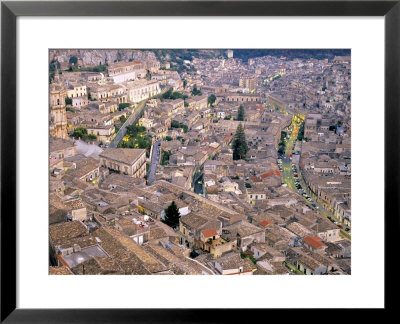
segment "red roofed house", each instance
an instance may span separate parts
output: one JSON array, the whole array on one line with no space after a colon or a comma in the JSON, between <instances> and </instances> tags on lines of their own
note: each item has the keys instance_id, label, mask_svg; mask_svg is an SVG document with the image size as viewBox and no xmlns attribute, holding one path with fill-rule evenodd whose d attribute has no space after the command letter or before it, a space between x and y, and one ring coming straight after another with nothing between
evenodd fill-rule
<instances>
[{"instance_id":1,"label":"red roofed house","mask_svg":"<svg viewBox=\"0 0 400 324\"><path fill-rule=\"evenodd\" d=\"M303 239L304 245L307 248L312 252L323 253L327 247L322 241L320 237L316 236L308 236Z\"/></svg>"},{"instance_id":2,"label":"red roofed house","mask_svg":"<svg viewBox=\"0 0 400 324\"><path fill-rule=\"evenodd\" d=\"M222 137L224 140L224 144L229 144L232 139L232 136L230 135L223 135Z\"/></svg>"},{"instance_id":3,"label":"red roofed house","mask_svg":"<svg viewBox=\"0 0 400 324\"><path fill-rule=\"evenodd\" d=\"M215 239L219 237L219 235L216 230L215 228L209 228L211 229L206 229L201 231L200 238L203 242L207 241L209 239Z\"/></svg>"},{"instance_id":4,"label":"red roofed house","mask_svg":"<svg viewBox=\"0 0 400 324\"><path fill-rule=\"evenodd\" d=\"M262 184L262 182L261 178L260 178L256 176L250 176L250 181L255 184Z\"/></svg>"},{"instance_id":5,"label":"red roofed house","mask_svg":"<svg viewBox=\"0 0 400 324\"><path fill-rule=\"evenodd\" d=\"M264 227L266 227L271 224L274 224L269 220L265 220L261 222L260 221L260 225Z\"/></svg>"},{"instance_id":6,"label":"red roofed house","mask_svg":"<svg viewBox=\"0 0 400 324\"><path fill-rule=\"evenodd\" d=\"M217 232L217 229L213 228L209 228L201 231L200 236L201 248L205 251L209 252L216 258L220 257L224 253L231 251L236 247L236 241L232 240L233 241L227 241L220 237L220 233Z\"/></svg>"},{"instance_id":7,"label":"red roofed house","mask_svg":"<svg viewBox=\"0 0 400 324\"><path fill-rule=\"evenodd\" d=\"M281 177L281 173L277 170L273 170L271 171L260 175L261 180L262 179L264 179L271 176L275 175Z\"/></svg>"}]
</instances>

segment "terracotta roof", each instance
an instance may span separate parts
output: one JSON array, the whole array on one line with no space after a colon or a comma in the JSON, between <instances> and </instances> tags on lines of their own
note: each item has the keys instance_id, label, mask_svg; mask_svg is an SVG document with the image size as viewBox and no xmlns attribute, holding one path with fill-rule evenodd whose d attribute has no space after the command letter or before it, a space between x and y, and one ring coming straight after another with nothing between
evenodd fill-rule
<instances>
[{"instance_id":1,"label":"terracotta roof","mask_svg":"<svg viewBox=\"0 0 400 324\"><path fill-rule=\"evenodd\" d=\"M260 178L256 176L252 176L251 175L250 180L255 183L256 182L260 182L261 183L262 182Z\"/></svg>"},{"instance_id":2,"label":"terracotta roof","mask_svg":"<svg viewBox=\"0 0 400 324\"><path fill-rule=\"evenodd\" d=\"M322 242L321 238L317 236L310 236L306 237L302 240L312 247L316 249L321 247L325 247L326 245L323 243Z\"/></svg>"},{"instance_id":3,"label":"terracotta roof","mask_svg":"<svg viewBox=\"0 0 400 324\"><path fill-rule=\"evenodd\" d=\"M281 173L279 171L275 170L268 172L260 175L260 178L263 179L273 175L276 175L281 177Z\"/></svg>"},{"instance_id":4,"label":"terracotta roof","mask_svg":"<svg viewBox=\"0 0 400 324\"><path fill-rule=\"evenodd\" d=\"M260 221L260 226L261 224L264 228L265 227L269 225L273 223L269 220L265 220L261 222Z\"/></svg>"},{"instance_id":5,"label":"terracotta roof","mask_svg":"<svg viewBox=\"0 0 400 324\"><path fill-rule=\"evenodd\" d=\"M205 238L214 237L212 236L217 236L218 234L216 230L217 229L211 228L210 229L202 230L201 232Z\"/></svg>"}]
</instances>

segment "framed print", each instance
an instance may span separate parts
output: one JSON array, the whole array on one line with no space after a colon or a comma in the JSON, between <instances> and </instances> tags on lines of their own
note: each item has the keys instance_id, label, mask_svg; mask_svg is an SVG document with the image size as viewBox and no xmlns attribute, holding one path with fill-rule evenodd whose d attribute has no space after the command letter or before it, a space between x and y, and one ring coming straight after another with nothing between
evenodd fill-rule
<instances>
[{"instance_id":1,"label":"framed print","mask_svg":"<svg viewBox=\"0 0 400 324\"><path fill-rule=\"evenodd\" d=\"M244 311L260 318L271 309L392 309L394 301L388 296L397 281L391 264L395 237L398 233L399 95L399 27L400 5L397 1L106 1L42 2L4 1L1 6L2 24L1 75L1 320L6 323L33 322L231 322Z\"/></svg>"}]
</instances>

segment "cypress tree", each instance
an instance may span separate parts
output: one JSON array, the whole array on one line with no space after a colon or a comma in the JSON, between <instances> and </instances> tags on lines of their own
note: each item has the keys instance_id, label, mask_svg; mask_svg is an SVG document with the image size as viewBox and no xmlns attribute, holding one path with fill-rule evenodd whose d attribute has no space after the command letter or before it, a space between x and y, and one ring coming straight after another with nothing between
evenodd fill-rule
<instances>
[{"instance_id":1,"label":"cypress tree","mask_svg":"<svg viewBox=\"0 0 400 324\"><path fill-rule=\"evenodd\" d=\"M173 227L175 227L179 225L180 214L179 209L174 201L172 201L172 202L165 210L165 223L170 226Z\"/></svg>"},{"instance_id":2,"label":"cypress tree","mask_svg":"<svg viewBox=\"0 0 400 324\"><path fill-rule=\"evenodd\" d=\"M240 105L238 110L237 119L239 121L244 121L244 109L243 105Z\"/></svg>"},{"instance_id":3,"label":"cypress tree","mask_svg":"<svg viewBox=\"0 0 400 324\"><path fill-rule=\"evenodd\" d=\"M233 160L236 160L245 159L248 151L248 148L246 140L245 135L244 129L241 122L237 128L234 138L232 148L233 146Z\"/></svg>"}]
</instances>

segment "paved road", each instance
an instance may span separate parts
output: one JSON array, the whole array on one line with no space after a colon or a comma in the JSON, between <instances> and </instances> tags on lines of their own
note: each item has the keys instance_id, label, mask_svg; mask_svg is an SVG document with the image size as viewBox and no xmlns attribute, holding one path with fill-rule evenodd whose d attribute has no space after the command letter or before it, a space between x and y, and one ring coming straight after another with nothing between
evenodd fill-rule
<instances>
[{"instance_id":1,"label":"paved road","mask_svg":"<svg viewBox=\"0 0 400 324\"><path fill-rule=\"evenodd\" d=\"M116 135L109 145L108 147L112 148L116 148L119 144L125 135L126 133L126 127L135 123L143 110L147 101L148 100L142 100L137 106L137 107L132 109L132 113L121 127Z\"/></svg>"},{"instance_id":2,"label":"paved road","mask_svg":"<svg viewBox=\"0 0 400 324\"><path fill-rule=\"evenodd\" d=\"M158 162L159 162L160 156L160 148L159 144L161 143L160 139L153 144L153 151L151 163L149 176L148 181L148 185L151 185L154 180L154 178Z\"/></svg>"},{"instance_id":3,"label":"paved road","mask_svg":"<svg viewBox=\"0 0 400 324\"><path fill-rule=\"evenodd\" d=\"M292 147L296 144L298 129L299 131L299 123L293 122L289 129L293 133L289 137L287 142L285 151L284 156L282 159L282 181L287 184L289 188L300 194L299 189L296 188L294 173L292 169L293 164L290 158L290 154L292 153ZM314 200L316 198L309 189L305 183L301 174L300 170L297 168L298 179L300 180L301 189L302 189L311 197L311 201L307 200L303 195L304 200L308 207L309 207L319 212L318 213L327 218L329 217L335 219L334 215L330 212L325 209L321 204ZM341 229L341 235L347 239L351 239L351 233ZM313 203L316 207L312 206Z\"/></svg>"},{"instance_id":4,"label":"paved road","mask_svg":"<svg viewBox=\"0 0 400 324\"><path fill-rule=\"evenodd\" d=\"M119 144L125 135L126 133L126 127L135 123L142 112L146 106L146 102L150 99L159 97L160 96L166 92L169 88L168 87L164 89L158 94L142 101L136 107L132 109L132 113L125 122L120 129L114 138L111 142L109 146L110 148L114 148L118 147Z\"/></svg>"}]
</instances>

